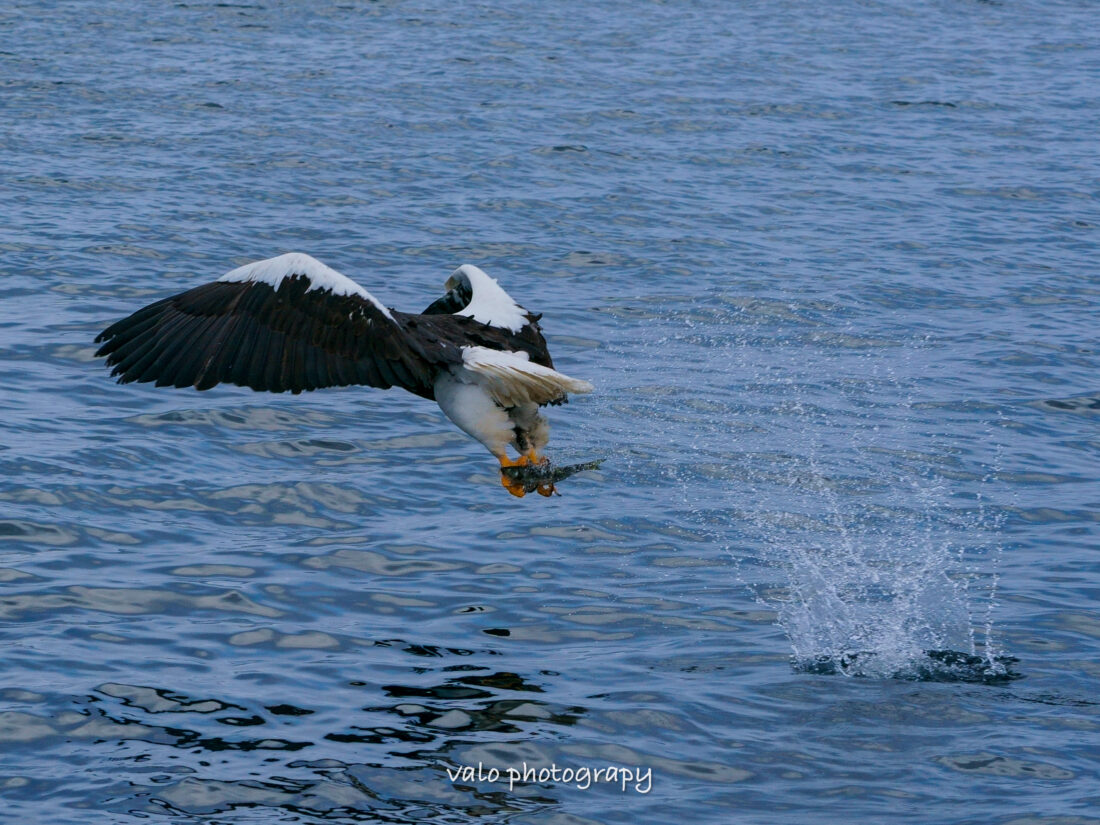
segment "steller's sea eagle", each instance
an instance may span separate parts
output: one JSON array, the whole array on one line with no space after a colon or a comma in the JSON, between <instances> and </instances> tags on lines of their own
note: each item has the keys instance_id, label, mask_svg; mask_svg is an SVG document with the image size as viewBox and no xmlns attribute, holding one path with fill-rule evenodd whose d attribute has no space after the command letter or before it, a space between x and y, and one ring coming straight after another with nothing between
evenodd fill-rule
<instances>
[{"instance_id":1,"label":"steller's sea eagle","mask_svg":"<svg viewBox=\"0 0 1100 825\"><path fill-rule=\"evenodd\" d=\"M548 442L549 426L538 407L567 401L567 394L591 392L592 384L556 372L538 323L541 315L528 313L479 267L464 264L445 283L446 294L417 315L388 309L357 283L306 254L290 253L233 269L218 280L152 303L106 329L95 339L120 383L155 381L156 386L194 387L204 391L223 381L261 391L297 393L324 387L358 384L386 389L396 385L437 403L451 422L484 445L504 468L545 463L539 452ZM513 474L502 473L502 483L514 495L522 496L526 490ZM537 488L544 496L552 493L552 484ZM518 458L508 457L509 445L518 452Z\"/></svg>"}]
</instances>

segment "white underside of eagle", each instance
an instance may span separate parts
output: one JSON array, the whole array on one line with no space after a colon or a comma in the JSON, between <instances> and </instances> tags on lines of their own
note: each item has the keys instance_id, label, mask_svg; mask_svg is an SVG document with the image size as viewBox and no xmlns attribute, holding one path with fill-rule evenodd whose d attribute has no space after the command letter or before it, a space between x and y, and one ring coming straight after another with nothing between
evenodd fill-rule
<instances>
[{"instance_id":1,"label":"white underside of eagle","mask_svg":"<svg viewBox=\"0 0 1100 825\"><path fill-rule=\"evenodd\" d=\"M505 467L544 461L540 453L549 440L549 426L539 407L566 402L569 394L591 392L592 384L555 371L538 323L540 316L527 312L482 270L469 264L457 268L446 283L446 294L417 315L386 308L360 285L305 253L289 253L236 268L217 280L148 305L105 330L96 340L119 382L155 382L157 386L194 387L202 391L224 381L261 391L292 392L355 384L384 388L399 386L437 402L450 421L484 445ZM518 496L524 490L502 473L503 485Z\"/></svg>"}]
</instances>

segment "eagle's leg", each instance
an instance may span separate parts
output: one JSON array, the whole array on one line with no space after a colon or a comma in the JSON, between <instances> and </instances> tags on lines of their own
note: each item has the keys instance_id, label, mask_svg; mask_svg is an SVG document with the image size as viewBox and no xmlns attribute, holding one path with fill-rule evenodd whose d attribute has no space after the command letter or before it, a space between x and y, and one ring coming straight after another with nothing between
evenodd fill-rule
<instances>
[{"instance_id":1,"label":"eagle's leg","mask_svg":"<svg viewBox=\"0 0 1100 825\"><path fill-rule=\"evenodd\" d=\"M549 460L539 454L548 441L549 429L546 419L539 414L537 403L526 403L506 408L496 403L484 387L451 373L444 373L437 377L434 387L435 398L444 414L460 428L481 442L498 460L502 469L501 484L514 496L523 497L528 490L523 482L512 473L503 472L504 468L547 464ZM506 450L510 447L520 454L516 459L511 458ZM546 489L538 489L542 495L552 495L552 484Z\"/></svg>"},{"instance_id":2,"label":"eagle's leg","mask_svg":"<svg viewBox=\"0 0 1100 825\"><path fill-rule=\"evenodd\" d=\"M545 417L539 414L538 406L534 402L509 408L508 415L514 425L515 437L515 446L528 463L538 465L549 464L549 459L540 454L539 450L545 447L549 439L549 424Z\"/></svg>"}]
</instances>

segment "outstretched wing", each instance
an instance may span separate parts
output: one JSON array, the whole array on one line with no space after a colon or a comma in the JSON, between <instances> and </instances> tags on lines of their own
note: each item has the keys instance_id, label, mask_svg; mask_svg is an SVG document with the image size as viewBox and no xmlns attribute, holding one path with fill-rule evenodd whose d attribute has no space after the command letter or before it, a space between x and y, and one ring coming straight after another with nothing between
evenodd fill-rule
<instances>
[{"instance_id":1,"label":"outstretched wing","mask_svg":"<svg viewBox=\"0 0 1100 825\"><path fill-rule=\"evenodd\" d=\"M396 385L431 399L434 378L441 366L462 360L457 348L441 341L426 342L408 330L405 315L388 310L359 285L308 255L293 253L243 266L215 281L151 304L106 329L96 340L104 345L98 350L122 383L155 381L157 386L194 387L202 391L224 381L262 391L298 393L323 387L363 384L384 389Z\"/></svg>"}]
</instances>

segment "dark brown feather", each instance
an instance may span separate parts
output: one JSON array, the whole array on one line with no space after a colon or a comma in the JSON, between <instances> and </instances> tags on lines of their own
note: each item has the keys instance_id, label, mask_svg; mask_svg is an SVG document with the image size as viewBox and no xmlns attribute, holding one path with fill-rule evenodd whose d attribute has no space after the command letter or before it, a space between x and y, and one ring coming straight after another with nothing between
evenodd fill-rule
<instances>
[{"instance_id":1,"label":"dark brown feather","mask_svg":"<svg viewBox=\"0 0 1100 825\"><path fill-rule=\"evenodd\" d=\"M534 363L553 368L536 315L527 315L529 323L517 332L486 325L465 316L450 314L469 298L457 293L445 296L420 315L391 311L392 320L371 301L355 294L339 296L326 289L313 289L307 276L284 277L277 290L264 282L212 282L151 304L108 327L96 340L119 382L139 381L207 389L222 381L269 392L292 392L357 383L383 388L398 385L428 399L434 398L433 385L438 372L462 364L462 347L479 346L500 350L526 352Z\"/></svg>"}]
</instances>

